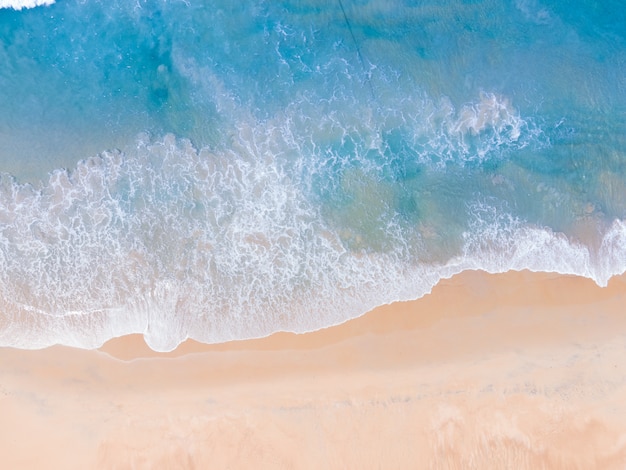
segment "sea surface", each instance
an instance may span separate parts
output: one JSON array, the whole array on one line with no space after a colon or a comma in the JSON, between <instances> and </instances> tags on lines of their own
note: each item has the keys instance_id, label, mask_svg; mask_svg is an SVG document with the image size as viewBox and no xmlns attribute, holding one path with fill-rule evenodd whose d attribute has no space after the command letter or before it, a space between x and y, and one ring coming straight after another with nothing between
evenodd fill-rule
<instances>
[{"instance_id":1,"label":"sea surface","mask_svg":"<svg viewBox=\"0 0 626 470\"><path fill-rule=\"evenodd\" d=\"M279 331L307 332L347 321L381 304L422 297L441 279L470 268L496 272L525 269L583 275L602 285L626 270L626 9L622 0L287 0L283 1L181 0L89 0L1 1L0 21L0 345L32 349L58 344L92 349L117 336L141 332L154 350L171 350L188 337L208 343L264 336Z\"/></svg>"}]
</instances>

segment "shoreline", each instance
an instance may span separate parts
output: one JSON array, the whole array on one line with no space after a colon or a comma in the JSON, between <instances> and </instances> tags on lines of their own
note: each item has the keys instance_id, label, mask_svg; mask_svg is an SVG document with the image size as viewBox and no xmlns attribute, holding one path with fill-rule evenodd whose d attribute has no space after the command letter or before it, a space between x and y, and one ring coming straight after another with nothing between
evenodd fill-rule
<instances>
[{"instance_id":1,"label":"shoreline","mask_svg":"<svg viewBox=\"0 0 626 470\"><path fill-rule=\"evenodd\" d=\"M115 339L95 351L57 346L37 351L0 348L0 411L4 417L0 432L0 454L7 468L39 468L55 461L55 468L243 468L252 464L257 468L470 468L624 468L626 461L626 317L622 312L626 299L626 276L614 277L605 289L584 278L523 271L497 274L469 271L440 282L430 294L418 300L385 305L347 323L305 334L279 333L260 339L205 345L188 340L171 353L157 353L149 349L139 334Z\"/></svg>"},{"instance_id":2,"label":"shoreline","mask_svg":"<svg viewBox=\"0 0 626 470\"><path fill-rule=\"evenodd\" d=\"M265 337L206 344L189 338L172 351L166 352L155 351L146 344L142 334L132 334L110 339L97 349L117 359L126 361L145 358L174 358L196 353L253 350L302 349L320 348L357 335L389 333L397 329L412 330L426 327L443 319L465 316L461 309L465 301L471 302L471 315L476 316L510 303L519 308L537 305L544 307L563 307L591 302L602 302L622 293L626 294L626 274L612 277L607 286L601 287L591 279L578 276L549 272L535 272L526 270L492 274L481 270L467 270L442 280L434 286L431 292L415 300L398 301L378 306L362 315L339 324L304 333L297 333L281 331ZM512 301L509 297L526 288L523 296ZM464 300L455 300L451 297L461 294Z\"/></svg>"}]
</instances>

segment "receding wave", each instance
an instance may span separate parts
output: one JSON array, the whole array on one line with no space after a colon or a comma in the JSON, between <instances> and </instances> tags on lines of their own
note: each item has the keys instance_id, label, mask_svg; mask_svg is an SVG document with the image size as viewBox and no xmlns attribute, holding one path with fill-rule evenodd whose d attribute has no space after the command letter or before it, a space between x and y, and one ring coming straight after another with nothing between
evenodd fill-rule
<instances>
[{"instance_id":1,"label":"receding wave","mask_svg":"<svg viewBox=\"0 0 626 470\"><path fill-rule=\"evenodd\" d=\"M384 224L385 246L359 244L346 232L364 227L337 226L294 177L294 171L274 158L270 144L241 136L225 151L196 150L189 141L174 138L152 139L145 135L127 152L108 152L80 162L73 171L55 170L41 186L22 184L5 174L0 181L0 260L1 344L24 348L39 348L57 343L93 349L112 337L141 332L154 350L171 350L188 337L207 343L264 336L280 330L306 332L346 321L382 303L423 297L440 279L468 269L481 269L493 272L524 269L575 274L593 278L603 286L612 275L625 271L626 225L618 219L608 228L597 251L559 234L524 222L482 197L466 205L467 223L456 247L440 260L427 259L429 238L441 236L428 230L426 221L418 229L409 231L397 214Z\"/></svg>"}]
</instances>

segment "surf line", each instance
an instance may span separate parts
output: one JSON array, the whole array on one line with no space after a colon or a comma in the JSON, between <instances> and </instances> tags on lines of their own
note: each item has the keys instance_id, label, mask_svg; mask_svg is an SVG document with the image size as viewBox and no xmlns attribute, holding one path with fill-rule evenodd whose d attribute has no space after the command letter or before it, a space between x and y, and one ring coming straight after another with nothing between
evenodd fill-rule
<instances>
[{"instance_id":1,"label":"surf line","mask_svg":"<svg viewBox=\"0 0 626 470\"><path fill-rule=\"evenodd\" d=\"M372 100L376 101L374 92L369 75L366 71L365 62L362 55L361 51L355 36L349 20L346 13L342 0L338 0L339 5L341 10L344 17L345 22L350 34L356 49L357 55L363 70L365 74L366 81L369 88L371 94Z\"/></svg>"}]
</instances>

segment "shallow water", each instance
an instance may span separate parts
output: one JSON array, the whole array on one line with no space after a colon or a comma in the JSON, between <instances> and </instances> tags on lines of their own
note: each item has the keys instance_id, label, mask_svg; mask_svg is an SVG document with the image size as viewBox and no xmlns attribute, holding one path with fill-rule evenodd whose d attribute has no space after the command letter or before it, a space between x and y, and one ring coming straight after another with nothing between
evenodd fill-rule
<instances>
[{"instance_id":1,"label":"shallow water","mask_svg":"<svg viewBox=\"0 0 626 470\"><path fill-rule=\"evenodd\" d=\"M65 1L29 10L0 9L0 193L0 344L33 349L56 343L92 348L117 335L140 332L153 348L167 351L188 337L207 342L263 336L278 330L308 331L339 323L386 302L420 297L442 278L465 269L554 271L589 276L602 285L626 268L626 17L619 3L511 1L372 1L248 2L239 6L226 1L115 2Z\"/></svg>"}]
</instances>

